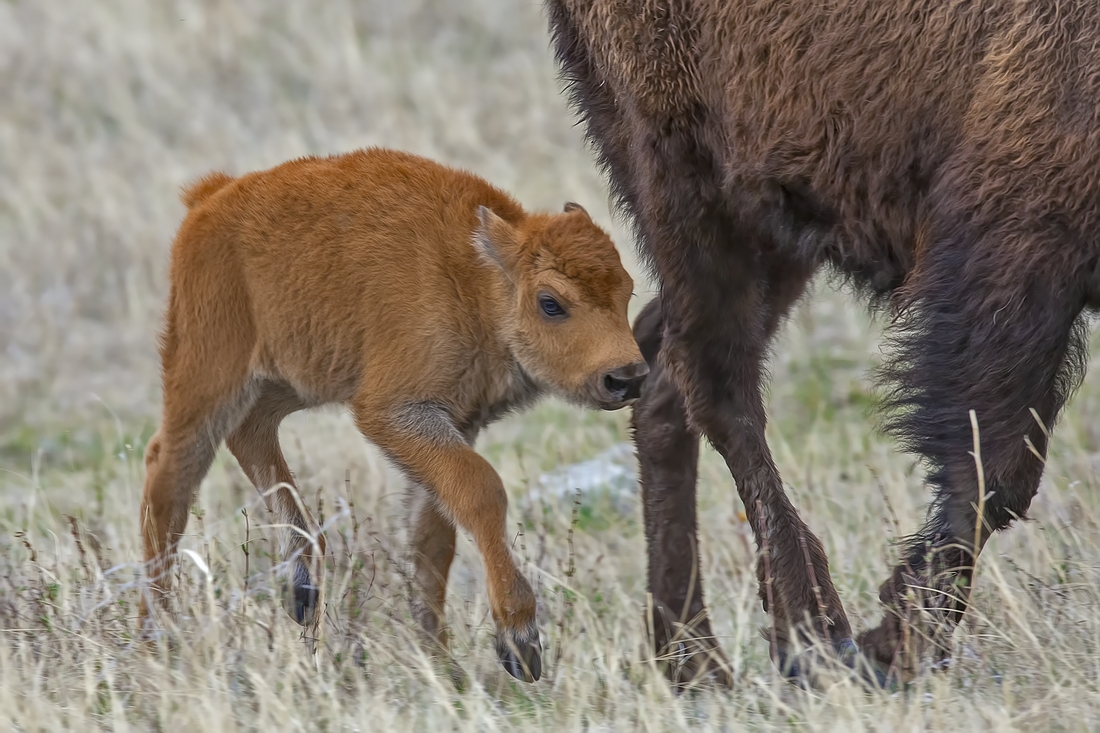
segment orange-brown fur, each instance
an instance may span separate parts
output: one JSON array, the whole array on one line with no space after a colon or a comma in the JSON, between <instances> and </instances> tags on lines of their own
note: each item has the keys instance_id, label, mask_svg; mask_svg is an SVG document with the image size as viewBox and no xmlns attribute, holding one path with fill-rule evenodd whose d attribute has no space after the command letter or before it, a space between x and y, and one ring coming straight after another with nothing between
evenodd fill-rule
<instances>
[{"instance_id":1,"label":"orange-brown fur","mask_svg":"<svg viewBox=\"0 0 1100 733\"><path fill-rule=\"evenodd\" d=\"M164 394L163 421L146 450L147 475L142 510L145 556L151 566L154 594L159 596L198 487L222 439L260 492L283 485L265 498L277 521L300 529L289 534L292 595L289 610L301 624L317 622L325 538L295 497L294 482L278 444L278 423L293 411L333 403L349 405L359 429L408 475L414 485L410 534L418 589L415 614L429 636L445 646L442 609L457 524L471 532L485 564L490 606L499 631L498 652L511 674L537 680L540 668L534 594L513 560L505 531L506 495L499 475L471 447L480 428L548 392L589 407L616 409L632 402L647 371L627 321L632 284L610 239L576 203L557 214L527 213L514 199L475 176L405 153L371 148L335 157L301 159L239 178L213 173L183 192L189 209L173 245L167 318L161 346ZM548 316L542 309L547 294L566 308L567 316Z\"/></svg>"}]
</instances>

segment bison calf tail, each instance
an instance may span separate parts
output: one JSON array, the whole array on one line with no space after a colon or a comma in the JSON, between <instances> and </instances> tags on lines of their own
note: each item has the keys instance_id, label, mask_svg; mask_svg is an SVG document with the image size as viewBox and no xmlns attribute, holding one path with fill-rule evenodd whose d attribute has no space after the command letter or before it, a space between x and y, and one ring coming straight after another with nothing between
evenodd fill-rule
<instances>
[{"instance_id":1,"label":"bison calf tail","mask_svg":"<svg viewBox=\"0 0 1100 733\"><path fill-rule=\"evenodd\" d=\"M189 210L194 208L236 179L222 172L213 172L204 176L194 183L184 188L181 194L181 200Z\"/></svg>"}]
</instances>

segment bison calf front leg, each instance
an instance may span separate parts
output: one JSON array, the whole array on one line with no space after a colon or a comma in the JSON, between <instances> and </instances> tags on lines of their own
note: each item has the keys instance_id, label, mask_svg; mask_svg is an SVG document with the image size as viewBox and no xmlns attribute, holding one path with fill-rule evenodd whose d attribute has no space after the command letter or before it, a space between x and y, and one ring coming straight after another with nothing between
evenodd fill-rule
<instances>
[{"instance_id":1,"label":"bison calf front leg","mask_svg":"<svg viewBox=\"0 0 1100 733\"><path fill-rule=\"evenodd\" d=\"M468 445L443 410L434 406L415 405L394 409L356 408L357 421L363 434L377 445L415 481L427 487L440 509L455 522L473 535L484 565L490 606L497 630L497 653L505 669L518 680L535 681L541 677L541 648L536 622L536 601L532 588L520 572L509 547L506 531L507 498L502 481L491 465ZM446 585L439 587L436 597L442 598Z\"/></svg>"}]
</instances>

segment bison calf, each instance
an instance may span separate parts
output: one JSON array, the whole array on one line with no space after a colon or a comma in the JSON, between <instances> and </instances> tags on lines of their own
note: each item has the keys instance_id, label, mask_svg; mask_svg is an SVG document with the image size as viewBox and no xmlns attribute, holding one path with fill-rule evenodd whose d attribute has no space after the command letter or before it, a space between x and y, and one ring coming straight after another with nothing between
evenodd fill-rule
<instances>
[{"instance_id":1,"label":"bison calf","mask_svg":"<svg viewBox=\"0 0 1100 733\"><path fill-rule=\"evenodd\" d=\"M484 561L490 606L498 631L497 652L508 673L529 681L539 679L541 667L534 594L512 558L505 529L507 497L500 477L471 447L480 429L548 392L584 406L614 411L636 400L647 370L626 318L633 286L608 235L576 203L557 214L528 214L514 199L481 179L409 154L373 148L335 157L301 159L236 179L214 172L182 195L189 211L173 244L168 308L161 346L164 400L162 424L147 446L142 528L154 595L162 598L175 548L202 480L223 438L279 522L292 528L285 549L292 567L288 609L301 625L317 622L324 543L320 530L299 501L278 441L279 422L294 411L332 403L348 404L362 433L404 471L414 485L410 529L416 585L414 613L427 635L445 647L442 613L457 524L471 532ZM143 598L142 618L149 618L150 604Z\"/></svg>"}]
</instances>

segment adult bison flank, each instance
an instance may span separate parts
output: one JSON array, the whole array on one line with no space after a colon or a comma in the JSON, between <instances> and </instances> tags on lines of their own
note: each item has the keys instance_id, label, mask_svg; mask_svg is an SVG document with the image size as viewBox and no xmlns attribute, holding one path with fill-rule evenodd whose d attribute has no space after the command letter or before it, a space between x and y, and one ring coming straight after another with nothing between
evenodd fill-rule
<instances>
[{"instance_id":1,"label":"adult bison flank","mask_svg":"<svg viewBox=\"0 0 1100 733\"><path fill-rule=\"evenodd\" d=\"M641 465L656 646L683 655L672 675L722 674L724 658L712 638L696 562L695 472L700 434L725 457L760 547L760 596L774 623L773 658L786 672L801 675L818 655L798 651L811 643L854 664L857 650L882 673L903 679L919 671L918 663L949 654L950 634L967 608L975 559L990 535L1025 515L1040 482L1050 429L1084 371L1085 311L1100 304L1100 4L1075 0L941 2L921 0L774 3L756 0L548 0L551 29L565 82L620 206L635 224L641 250L660 282L660 295L636 321L636 335L653 370L633 418ZM826 553L787 498L765 439L762 366L775 331L816 270L825 266L840 274L869 300L892 310L891 357L880 373L889 432L925 462L932 497L927 519L903 547L903 558L879 592L886 611L882 623L855 638L830 576Z\"/></svg>"},{"instance_id":2,"label":"adult bison flank","mask_svg":"<svg viewBox=\"0 0 1100 733\"><path fill-rule=\"evenodd\" d=\"M428 640L446 649L443 609L448 572L455 553L455 524L471 532L482 558L501 662L511 675L531 682L541 676L541 655L534 593L514 562L505 529L507 497L499 475L471 448L480 430L509 411L525 408L547 392L587 407L614 410L634 402L648 371L628 324L627 309L633 286L610 239L579 205L569 203L561 213L528 213L511 197L476 177L402 152L370 149L334 157L301 159L238 178L213 173L183 193L189 210L173 243L166 324L161 343L164 400L162 423L145 450L146 478L141 513L145 557L152 583L142 603L142 618L150 622L154 598L164 598L177 545L201 481L223 439L280 523L300 530L286 533L283 551L289 562L288 611L302 625L319 622L325 541L320 529L299 501L278 441L279 423L294 411L334 403L350 406L359 430L405 472L412 484L409 534L413 552L414 613Z\"/></svg>"}]
</instances>

